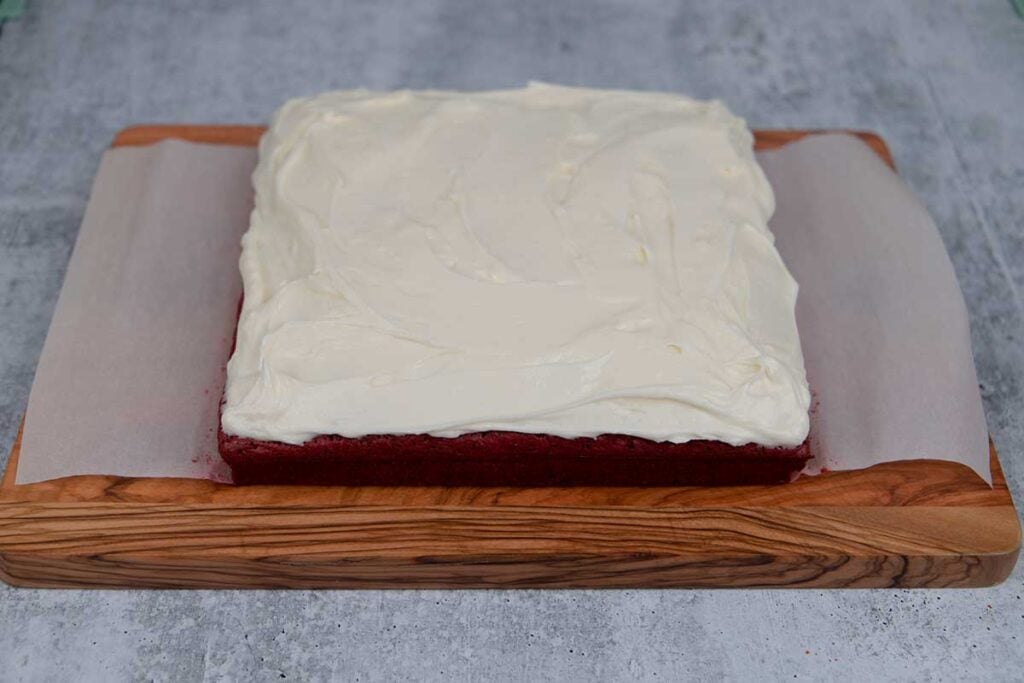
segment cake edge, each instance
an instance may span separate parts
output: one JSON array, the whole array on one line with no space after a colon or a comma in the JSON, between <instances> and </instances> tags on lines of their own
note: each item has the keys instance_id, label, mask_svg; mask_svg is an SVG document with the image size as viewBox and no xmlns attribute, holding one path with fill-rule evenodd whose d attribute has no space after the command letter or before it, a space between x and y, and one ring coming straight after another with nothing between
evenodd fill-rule
<instances>
[{"instance_id":1,"label":"cake edge","mask_svg":"<svg viewBox=\"0 0 1024 683\"><path fill-rule=\"evenodd\" d=\"M811 455L808 440L793 448L754 445L734 446L718 441L697 440L679 444L659 442L618 433L576 438L502 431L478 432L449 438L426 435L375 435L353 438L325 434L299 445L229 435L218 429L218 450L231 469L236 485L269 484L380 486L715 486L784 484L804 468Z\"/></svg>"}]
</instances>

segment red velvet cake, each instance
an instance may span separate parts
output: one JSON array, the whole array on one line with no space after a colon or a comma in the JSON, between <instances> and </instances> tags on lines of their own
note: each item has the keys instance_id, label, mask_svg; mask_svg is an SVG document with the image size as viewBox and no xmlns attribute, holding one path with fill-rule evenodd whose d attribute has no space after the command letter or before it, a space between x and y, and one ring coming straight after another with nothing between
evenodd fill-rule
<instances>
[{"instance_id":1,"label":"red velvet cake","mask_svg":"<svg viewBox=\"0 0 1024 683\"><path fill-rule=\"evenodd\" d=\"M373 435L354 439L335 436L319 436L299 446L226 435L222 430L219 436L220 453L231 468L236 484L370 485L419 486L717 486L785 483L804 467L810 455L806 442L795 448L773 448L754 445L736 446L703 440L671 445L625 435L602 435L595 438L568 439L555 436L493 431L447 438L424 435Z\"/></svg>"},{"instance_id":2,"label":"red velvet cake","mask_svg":"<svg viewBox=\"0 0 1024 683\"><path fill-rule=\"evenodd\" d=\"M622 486L736 485L785 482L808 461L809 397L794 312L797 285L781 260L767 224L775 198L754 156L747 126L720 104L666 94L595 90L532 84L525 89L477 93L344 91L288 102L260 143L260 159L254 175L255 208L242 244L243 302L226 384L218 446L239 484L298 484L528 486L597 485Z\"/></svg>"}]
</instances>

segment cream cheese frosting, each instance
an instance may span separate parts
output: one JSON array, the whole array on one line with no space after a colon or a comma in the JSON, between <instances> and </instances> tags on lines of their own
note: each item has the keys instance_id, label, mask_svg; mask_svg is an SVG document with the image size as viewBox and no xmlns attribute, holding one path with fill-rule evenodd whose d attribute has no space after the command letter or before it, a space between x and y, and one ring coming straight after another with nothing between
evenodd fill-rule
<instances>
[{"instance_id":1,"label":"cream cheese frosting","mask_svg":"<svg viewBox=\"0 0 1024 683\"><path fill-rule=\"evenodd\" d=\"M766 223L774 210L773 193L752 152L752 134L723 104L666 94L572 88L535 83L521 89L472 93L432 91L339 91L286 103L261 141L254 177L255 203L240 262L245 294L229 368L221 424L227 434L298 444L318 435L427 434L448 437L490 429L578 437L615 433L677 443L697 439L794 447L807 437L809 394L794 313L797 285L781 259Z\"/></svg>"}]
</instances>

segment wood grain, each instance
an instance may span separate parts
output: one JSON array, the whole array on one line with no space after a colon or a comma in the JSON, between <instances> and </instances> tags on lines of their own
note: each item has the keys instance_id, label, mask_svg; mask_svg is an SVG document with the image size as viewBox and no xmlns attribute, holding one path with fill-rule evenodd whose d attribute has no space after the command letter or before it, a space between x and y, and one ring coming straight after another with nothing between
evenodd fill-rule
<instances>
[{"instance_id":1,"label":"wood grain","mask_svg":"<svg viewBox=\"0 0 1024 683\"><path fill-rule=\"evenodd\" d=\"M1012 500L994 447L990 446L990 464L994 475L991 488L968 467L951 462L918 460L887 463L861 470L827 473L782 485L717 487L548 487L530 488L420 487L236 486L198 479L145 478L87 475L14 486L14 477L20 452L21 434L19 430L0 491L0 501L26 503L55 501L74 502L211 504L229 507L292 504L350 506L385 504L423 506L440 505L473 506L632 507L657 508L716 506L777 507L854 506L919 507L1012 507Z\"/></svg>"},{"instance_id":2,"label":"wood grain","mask_svg":"<svg viewBox=\"0 0 1024 683\"><path fill-rule=\"evenodd\" d=\"M24 505L16 519L0 518L3 550L0 572L8 582L20 585L252 587L563 586L778 586L853 587L986 585L1003 579L1012 566L1005 544L995 539L1010 532L1016 517L986 515L992 508L678 508L671 511L641 508L556 508L540 506L498 506L487 509L456 506L304 506L211 508L204 505L52 504Z\"/></svg>"},{"instance_id":3,"label":"wood grain","mask_svg":"<svg viewBox=\"0 0 1024 683\"><path fill-rule=\"evenodd\" d=\"M959 587L991 585L1007 578L1015 563L1021 539L1018 519L994 448L990 452L995 485L990 488L964 465L925 460L890 463L858 471L830 473L779 486L704 488L512 488L230 486L200 480L80 476L21 486L14 484L20 449L20 431L0 488L0 577L15 585L69 587L678 587ZM146 145L168 137L217 144L252 145L264 129L256 126L142 126L121 131L114 145ZM757 148L772 149L805 136L809 131L757 131ZM884 141L869 133L855 133L891 164Z\"/></svg>"},{"instance_id":4,"label":"wood grain","mask_svg":"<svg viewBox=\"0 0 1024 683\"><path fill-rule=\"evenodd\" d=\"M123 129L116 134L111 144L112 147L135 146L142 146L156 143L166 139L175 139L198 143L227 145L232 146L255 146L266 129L266 126L252 125L188 125L176 124L170 125L157 124L133 126Z\"/></svg>"},{"instance_id":5,"label":"wood grain","mask_svg":"<svg viewBox=\"0 0 1024 683\"><path fill-rule=\"evenodd\" d=\"M210 125L154 124L129 127L119 132L112 141L112 147L133 146L143 146L171 138L200 143L239 146L256 146L266 127L257 125ZM809 135L843 132L856 136L863 141L891 167L895 167L890 151L882 138L874 133L865 131L809 130L754 130L755 146L758 150L775 149Z\"/></svg>"}]
</instances>

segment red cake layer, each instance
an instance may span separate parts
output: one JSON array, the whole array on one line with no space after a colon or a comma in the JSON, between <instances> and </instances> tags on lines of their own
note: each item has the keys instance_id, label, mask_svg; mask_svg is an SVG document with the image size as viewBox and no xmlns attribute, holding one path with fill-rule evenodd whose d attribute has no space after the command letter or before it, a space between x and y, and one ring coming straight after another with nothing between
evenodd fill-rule
<instances>
[{"instance_id":1,"label":"red cake layer","mask_svg":"<svg viewBox=\"0 0 1024 683\"><path fill-rule=\"evenodd\" d=\"M757 445L733 446L717 441L693 441L681 444L663 443L632 436L607 434L594 438L572 438L501 431L475 433L449 438L420 435L375 435L358 438L319 436L300 446L228 435L221 431L218 438L220 453L231 468L236 484L476 486L711 486L785 483L803 468L810 455L806 442L795 448L771 448Z\"/></svg>"}]
</instances>

